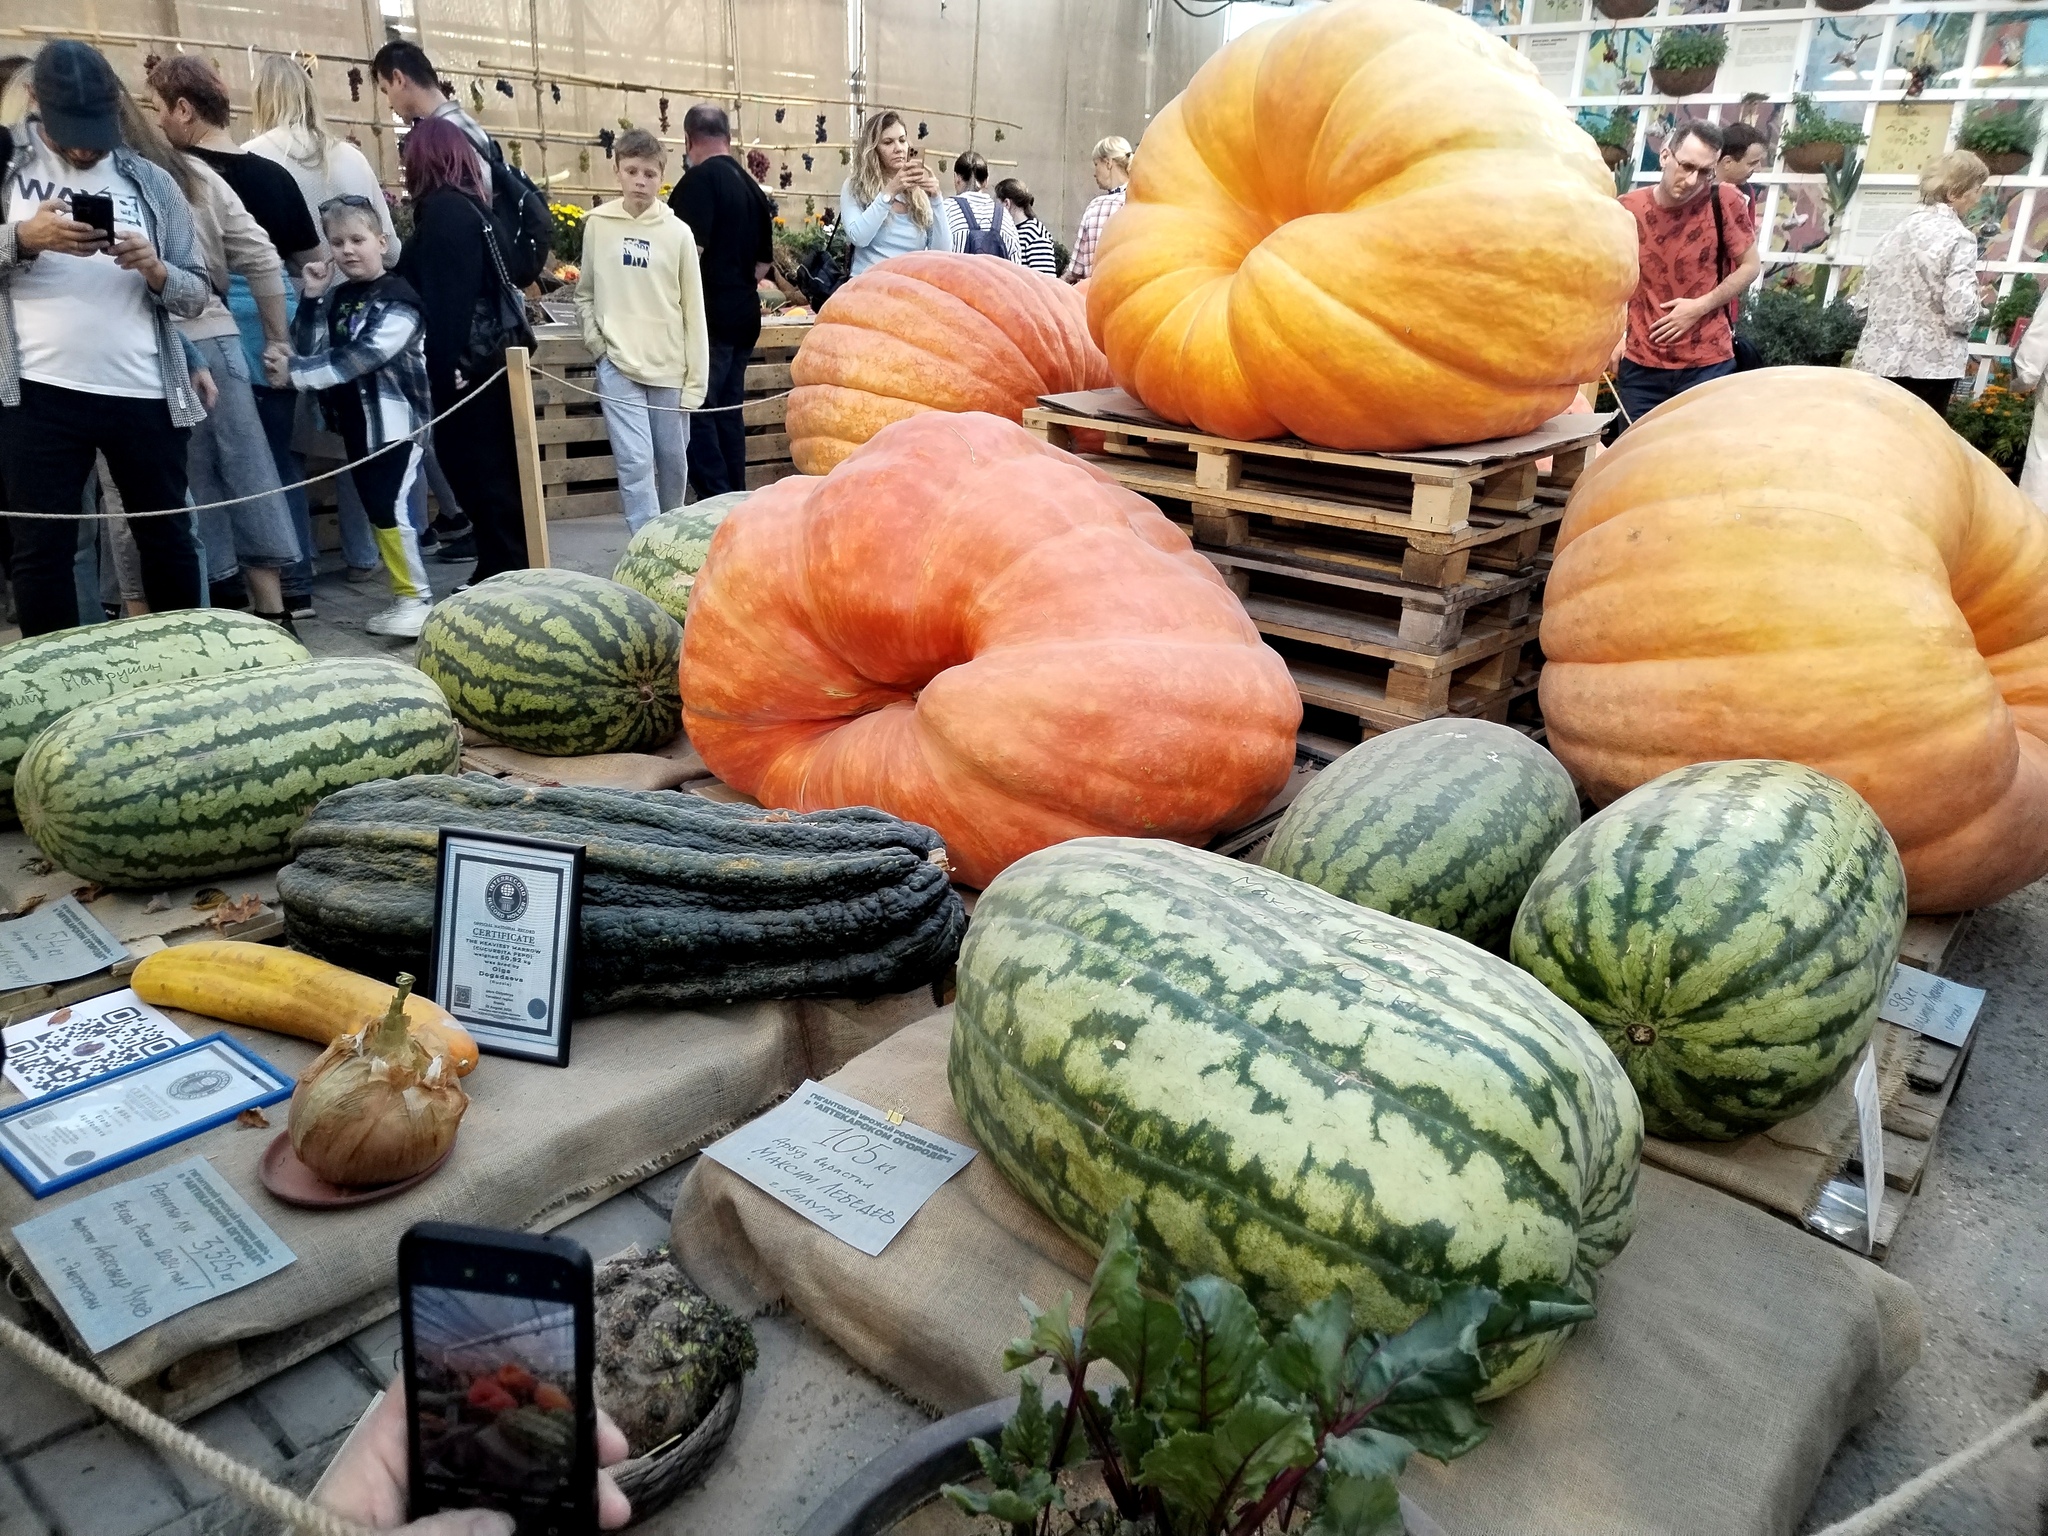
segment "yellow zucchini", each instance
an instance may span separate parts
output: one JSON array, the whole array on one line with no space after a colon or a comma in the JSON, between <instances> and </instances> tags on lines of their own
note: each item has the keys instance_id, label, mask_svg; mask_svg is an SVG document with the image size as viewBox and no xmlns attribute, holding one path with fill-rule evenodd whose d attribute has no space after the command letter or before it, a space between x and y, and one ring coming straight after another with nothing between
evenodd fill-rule
<instances>
[{"instance_id":1,"label":"yellow zucchini","mask_svg":"<svg viewBox=\"0 0 2048 1536\"><path fill-rule=\"evenodd\" d=\"M376 1023L389 1007L395 987L296 951L248 941L196 941L158 951L139 962L129 983L142 1000L156 1006L175 1007L241 1025L284 1034L322 1045ZM414 1035L433 1052L447 1056L459 1075L469 1074L479 1058L475 1042L445 1010L429 999L415 994L406 1000L405 1013Z\"/></svg>"}]
</instances>

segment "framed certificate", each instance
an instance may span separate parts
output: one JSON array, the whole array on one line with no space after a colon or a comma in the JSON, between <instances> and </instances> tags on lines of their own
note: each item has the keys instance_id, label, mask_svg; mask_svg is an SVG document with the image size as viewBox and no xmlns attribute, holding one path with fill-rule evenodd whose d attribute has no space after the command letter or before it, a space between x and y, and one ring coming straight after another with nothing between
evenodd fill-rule
<instances>
[{"instance_id":1,"label":"framed certificate","mask_svg":"<svg viewBox=\"0 0 2048 1536\"><path fill-rule=\"evenodd\" d=\"M295 1080L222 1033L217 1033L0 1113L0 1160L39 1199L237 1117L244 1109L267 1105L291 1096Z\"/></svg>"},{"instance_id":2,"label":"framed certificate","mask_svg":"<svg viewBox=\"0 0 2048 1536\"><path fill-rule=\"evenodd\" d=\"M579 926L583 847L465 829L441 830L432 955L434 963L433 997L471 1033L481 1051L566 1066L569 1058L569 1008L573 993L574 952Z\"/></svg>"}]
</instances>

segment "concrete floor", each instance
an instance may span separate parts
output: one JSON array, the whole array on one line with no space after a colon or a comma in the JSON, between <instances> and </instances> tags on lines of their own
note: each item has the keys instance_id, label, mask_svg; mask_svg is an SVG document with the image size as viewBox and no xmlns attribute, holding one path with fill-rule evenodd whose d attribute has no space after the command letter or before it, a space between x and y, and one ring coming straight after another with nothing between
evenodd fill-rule
<instances>
[{"instance_id":1,"label":"concrete floor","mask_svg":"<svg viewBox=\"0 0 2048 1536\"><path fill-rule=\"evenodd\" d=\"M1978 1043L1888 1267L1918 1289L1927 1320L1922 1361L1838 1450L1801 1529L1810 1533L1860 1508L2026 1405L2048 1357L2048 1043L2048 881L1978 916L1948 974L1988 990ZM756 1320L762 1356L731 1444L704 1484L640 1528L667 1536L787 1536L854 1466L922 1423L922 1414L857 1368L794 1315ZM185 1536L258 1530L213 1488L171 1466L0 1358L0 1536ZM385 1322L203 1417L194 1427L206 1437L295 1486L310 1486L373 1389L390 1376L394 1325ZM2010 1448L1892 1529L1915 1536L2041 1536L2048 1531L2042 1452L2025 1444ZM300 626L316 653L411 655L411 647L365 635L361 621L389 601L380 585L351 586L331 573L316 588L319 617ZM632 1242L660 1242L681 1170L673 1170L581 1217L567 1229L600 1258ZM627 539L622 521L607 517L552 525L554 563L608 575ZM449 590L465 568L429 563L437 591Z\"/></svg>"}]
</instances>

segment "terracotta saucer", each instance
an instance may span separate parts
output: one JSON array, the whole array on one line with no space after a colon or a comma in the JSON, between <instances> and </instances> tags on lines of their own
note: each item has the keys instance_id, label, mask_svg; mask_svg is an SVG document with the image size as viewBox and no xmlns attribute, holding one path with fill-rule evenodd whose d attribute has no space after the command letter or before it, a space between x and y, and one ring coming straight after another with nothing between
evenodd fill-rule
<instances>
[{"instance_id":1,"label":"terracotta saucer","mask_svg":"<svg viewBox=\"0 0 2048 1536\"><path fill-rule=\"evenodd\" d=\"M351 1188L334 1185L318 1177L295 1155L288 1131L280 1133L268 1146L260 1162L260 1178L266 1190L287 1204L314 1209L342 1208L374 1202L411 1189L436 1173L452 1154L453 1145L433 1165L406 1179L378 1186Z\"/></svg>"}]
</instances>

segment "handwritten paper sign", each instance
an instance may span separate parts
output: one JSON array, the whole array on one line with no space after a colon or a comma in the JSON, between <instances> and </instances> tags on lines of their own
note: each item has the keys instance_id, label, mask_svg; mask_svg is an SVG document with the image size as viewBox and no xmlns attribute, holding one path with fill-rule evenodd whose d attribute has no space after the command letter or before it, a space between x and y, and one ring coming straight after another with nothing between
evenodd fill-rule
<instances>
[{"instance_id":1,"label":"handwritten paper sign","mask_svg":"<svg viewBox=\"0 0 2048 1536\"><path fill-rule=\"evenodd\" d=\"M703 1155L724 1166L833 1235L871 1256L879 1254L938 1188L972 1159L976 1150L808 1080L790 1099L705 1150Z\"/></svg>"},{"instance_id":2,"label":"handwritten paper sign","mask_svg":"<svg viewBox=\"0 0 2048 1536\"><path fill-rule=\"evenodd\" d=\"M1961 1047L1966 1041L1985 996L1985 991L1945 980L1911 965L1897 964L1880 1010L1878 1017L1952 1046Z\"/></svg>"},{"instance_id":3,"label":"handwritten paper sign","mask_svg":"<svg viewBox=\"0 0 2048 1536\"><path fill-rule=\"evenodd\" d=\"M167 1317L265 1277L294 1262L295 1256L203 1157L194 1157L150 1174L98 1190L14 1227L14 1235L90 1350L99 1354Z\"/></svg>"},{"instance_id":4,"label":"handwritten paper sign","mask_svg":"<svg viewBox=\"0 0 2048 1536\"><path fill-rule=\"evenodd\" d=\"M75 979L105 968L126 956L126 948L74 898L67 895L26 915L0 923L0 992Z\"/></svg>"}]
</instances>

